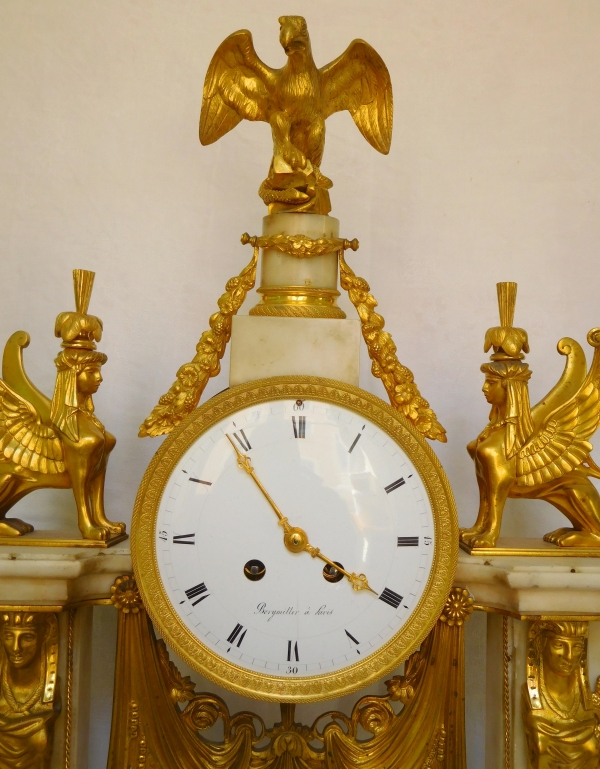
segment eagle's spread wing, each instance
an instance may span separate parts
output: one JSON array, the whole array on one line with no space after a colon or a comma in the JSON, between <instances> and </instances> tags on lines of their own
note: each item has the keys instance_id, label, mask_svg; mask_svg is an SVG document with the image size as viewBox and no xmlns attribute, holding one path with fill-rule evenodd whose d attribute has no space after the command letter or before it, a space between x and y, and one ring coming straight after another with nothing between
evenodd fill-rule
<instances>
[{"instance_id":1,"label":"eagle's spread wing","mask_svg":"<svg viewBox=\"0 0 600 769\"><path fill-rule=\"evenodd\" d=\"M325 114L325 118L338 111L349 110L357 127L370 144L381 153L388 154L391 144L393 117L393 102L391 80L386 66L380 56L369 44L362 40L354 40L343 54L331 63L320 69L322 94Z\"/></svg>"},{"instance_id":2,"label":"eagle's spread wing","mask_svg":"<svg viewBox=\"0 0 600 769\"><path fill-rule=\"evenodd\" d=\"M559 478L585 461L593 447L588 441L600 424L600 393L596 379L588 375L578 392L571 398L548 416L538 432L525 443L519 452L517 460L517 484L531 486Z\"/></svg>"},{"instance_id":3,"label":"eagle's spread wing","mask_svg":"<svg viewBox=\"0 0 600 769\"><path fill-rule=\"evenodd\" d=\"M43 424L37 411L34 407L0 380L0 456L24 468L46 474L64 473L63 453L61 443L53 429Z\"/></svg>"},{"instance_id":4,"label":"eagle's spread wing","mask_svg":"<svg viewBox=\"0 0 600 769\"><path fill-rule=\"evenodd\" d=\"M235 127L242 119L268 121L270 116L270 93L276 77L276 71L268 67L259 59L254 48L251 33L247 30L240 30L227 37L218 48L210 63L205 80L200 120L200 141L204 146L213 143Z\"/></svg>"}]
</instances>

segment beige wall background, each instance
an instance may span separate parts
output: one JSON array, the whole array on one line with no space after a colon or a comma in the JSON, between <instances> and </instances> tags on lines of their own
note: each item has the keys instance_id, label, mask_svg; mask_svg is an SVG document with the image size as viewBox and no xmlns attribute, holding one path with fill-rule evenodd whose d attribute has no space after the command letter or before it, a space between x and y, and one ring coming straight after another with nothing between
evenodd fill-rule
<instances>
[{"instance_id":1,"label":"beige wall background","mask_svg":"<svg viewBox=\"0 0 600 769\"><path fill-rule=\"evenodd\" d=\"M107 479L108 510L115 519L129 521L139 481L159 441L136 439L138 425L169 386L179 365L189 360L227 279L241 269L250 254L238 243L241 232L259 233L265 209L256 192L270 165L269 127L245 122L212 147L199 146L197 127L204 75L215 48L232 30L250 28L259 57L272 66L282 66L285 58L278 42L278 15L299 12L306 16L318 67L338 56L355 36L364 38L378 50L389 67L394 89L395 127L390 156L380 156L364 141L347 112L330 117L323 171L333 179L332 202L344 236L362 241L350 264L369 281L404 362L448 430L449 443L434 446L453 484L462 525L470 524L476 514L477 494L472 466L463 446L486 424L488 409L480 391L483 335L497 320L495 282L519 281L516 323L530 332L531 398L536 403L557 381L564 362L554 347L565 334L584 342L588 329L600 325L598 253L600 244L600 4L595 0L326 0L242 2L238 0L0 0L0 338L22 328L32 334L25 364L32 380L48 394L53 389L57 343L52 334L55 315L72 307L71 269L78 267L97 271L90 311L104 319L105 382L95 400L98 415L118 439ZM74 508L69 491L34 494L20 504L18 514L41 528L74 526ZM510 503L502 533L537 536L561 524L562 517L543 503ZM471 766L476 766L482 743L481 676L472 669L469 694ZM99 680L95 763L106 740L108 697ZM361 386L383 397L381 385L372 379L364 355ZM227 357L220 377L208 386L205 398L227 386ZM481 665L481 632L472 633L472 662ZM111 619L100 619L109 640Z\"/></svg>"}]
</instances>

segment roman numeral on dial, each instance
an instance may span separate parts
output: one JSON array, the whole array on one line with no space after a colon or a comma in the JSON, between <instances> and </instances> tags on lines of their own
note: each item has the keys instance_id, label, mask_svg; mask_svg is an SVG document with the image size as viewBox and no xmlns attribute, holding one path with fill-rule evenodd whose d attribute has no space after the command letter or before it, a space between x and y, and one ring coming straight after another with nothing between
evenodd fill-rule
<instances>
[{"instance_id":1,"label":"roman numeral on dial","mask_svg":"<svg viewBox=\"0 0 600 769\"><path fill-rule=\"evenodd\" d=\"M419 536L415 537L397 537L397 547L410 546L419 546Z\"/></svg>"},{"instance_id":2,"label":"roman numeral on dial","mask_svg":"<svg viewBox=\"0 0 600 769\"><path fill-rule=\"evenodd\" d=\"M290 640L288 641L288 645L287 662L292 661L293 658L295 661L299 661L298 642L294 642Z\"/></svg>"},{"instance_id":3,"label":"roman numeral on dial","mask_svg":"<svg viewBox=\"0 0 600 769\"><path fill-rule=\"evenodd\" d=\"M191 476L188 480L199 484L203 484L208 486L212 485L212 482L210 482L192 477Z\"/></svg>"},{"instance_id":4,"label":"roman numeral on dial","mask_svg":"<svg viewBox=\"0 0 600 769\"><path fill-rule=\"evenodd\" d=\"M405 484L405 482L404 478L400 478L387 486L385 488L386 493L388 494Z\"/></svg>"},{"instance_id":5,"label":"roman numeral on dial","mask_svg":"<svg viewBox=\"0 0 600 769\"><path fill-rule=\"evenodd\" d=\"M379 599L396 609L397 609L402 600L403 597L386 587L382 593L379 597Z\"/></svg>"},{"instance_id":6,"label":"roman numeral on dial","mask_svg":"<svg viewBox=\"0 0 600 769\"><path fill-rule=\"evenodd\" d=\"M306 416L300 416L298 417L292 416L292 421L295 439L305 439L306 421Z\"/></svg>"},{"instance_id":7,"label":"roman numeral on dial","mask_svg":"<svg viewBox=\"0 0 600 769\"><path fill-rule=\"evenodd\" d=\"M190 545L195 545L195 532L190 534L176 535L173 536L173 544Z\"/></svg>"},{"instance_id":8,"label":"roman numeral on dial","mask_svg":"<svg viewBox=\"0 0 600 769\"><path fill-rule=\"evenodd\" d=\"M244 629L242 625L238 623L230 634L227 639L228 642L233 644L240 633L239 639L236 645L239 648L246 634L247 630L248 629ZM241 632L243 629L243 633Z\"/></svg>"},{"instance_id":9,"label":"roman numeral on dial","mask_svg":"<svg viewBox=\"0 0 600 769\"><path fill-rule=\"evenodd\" d=\"M192 602L192 606L195 606L209 596L207 592L207 588L204 583L199 583L199 584L184 591L188 599ZM192 601L192 599L196 598L199 596L198 600Z\"/></svg>"},{"instance_id":10,"label":"roman numeral on dial","mask_svg":"<svg viewBox=\"0 0 600 769\"><path fill-rule=\"evenodd\" d=\"M361 432L358 433L351 445L348 451L348 453L352 453L352 452L362 435L362 430L366 429L364 424L362 428L361 427Z\"/></svg>"},{"instance_id":11,"label":"roman numeral on dial","mask_svg":"<svg viewBox=\"0 0 600 769\"><path fill-rule=\"evenodd\" d=\"M233 433L234 436L244 451L248 451L252 448L245 434L243 429L240 429L239 436L237 432Z\"/></svg>"},{"instance_id":12,"label":"roman numeral on dial","mask_svg":"<svg viewBox=\"0 0 600 769\"><path fill-rule=\"evenodd\" d=\"M347 630L344 631L347 636L354 644L359 645L360 642ZM360 654L360 650L356 649L357 654Z\"/></svg>"}]
</instances>

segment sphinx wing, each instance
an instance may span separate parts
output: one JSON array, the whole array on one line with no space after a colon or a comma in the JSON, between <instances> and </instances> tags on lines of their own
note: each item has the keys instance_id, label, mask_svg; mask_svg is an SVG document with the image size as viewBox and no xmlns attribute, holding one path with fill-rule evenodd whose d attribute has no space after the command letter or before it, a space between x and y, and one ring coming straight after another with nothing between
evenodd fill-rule
<instances>
[{"instance_id":1,"label":"sphinx wing","mask_svg":"<svg viewBox=\"0 0 600 769\"><path fill-rule=\"evenodd\" d=\"M61 443L54 430L41 422L40 415L33 405L29 403L10 388L4 381L0 380L0 456L24 468L45 474L52 474L64 472L65 468Z\"/></svg>"},{"instance_id":2,"label":"sphinx wing","mask_svg":"<svg viewBox=\"0 0 600 769\"><path fill-rule=\"evenodd\" d=\"M259 58L254 48L251 33L247 30L240 30L227 37L218 48L211 61L205 79L200 119L200 140L203 145L211 144L231 130L243 119L265 121L269 122L271 111L271 95L276 81L276 71L266 66Z\"/></svg>"},{"instance_id":3,"label":"sphinx wing","mask_svg":"<svg viewBox=\"0 0 600 769\"><path fill-rule=\"evenodd\" d=\"M370 144L381 153L388 154L391 144L393 121L393 100L390 76L385 64L379 55L369 44L362 40L354 40L340 57L319 70L321 78L321 90L325 113L325 118L338 111L349 110L357 127Z\"/></svg>"},{"instance_id":4,"label":"sphinx wing","mask_svg":"<svg viewBox=\"0 0 600 769\"><path fill-rule=\"evenodd\" d=\"M588 378L575 395L553 411L546 419L536 434L525 443L519 452L517 459L517 483L521 485L532 486L560 477L574 469L586 460L593 447L588 440L600 425L600 392L595 381Z\"/></svg>"}]
</instances>

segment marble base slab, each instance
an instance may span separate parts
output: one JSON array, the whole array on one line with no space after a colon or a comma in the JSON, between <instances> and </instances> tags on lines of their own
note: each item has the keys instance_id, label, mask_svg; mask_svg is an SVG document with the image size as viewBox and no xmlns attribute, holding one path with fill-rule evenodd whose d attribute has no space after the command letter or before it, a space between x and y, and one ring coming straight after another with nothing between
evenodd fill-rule
<instances>
[{"instance_id":1,"label":"marble base slab","mask_svg":"<svg viewBox=\"0 0 600 769\"><path fill-rule=\"evenodd\" d=\"M499 538L495 547L471 547L460 541L460 548L471 555L490 557L505 556L554 557L591 557L600 558L600 547L562 547L546 542L542 539L530 538Z\"/></svg>"},{"instance_id":2,"label":"marble base slab","mask_svg":"<svg viewBox=\"0 0 600 769\"><path fill-rule=\"evenodd\" d=\"M0 546L0 606L46 606L57 612L72 604L109 598L111 586L119 575L133 573L129 548L116 547L106 550L71 547L57 547L50 550L24 546L14 547L10 546Z\"/></svg>"},{"instance_id":3,"label":"marble base slab","mask_svg":"<svg viewBox=\"0 0 600 769\"><path fill-rule=\"evenodd\" d=\"M310 375L334 379L356 386L359 382L360 321L343 319L234 316L232 328L229 383L232 387L247 382L267 377L289 375Z\"/></svg>"},{"instance_id":4,"label":"marble base slab","mask_svg":"<svg viewBox=\"0 0 600 769\"><path fill-rule=\"evenodd\" d=\"M534 558L527 556L469 555L460 551L458 561L455 583L469 590L478 608L508 613L531 619L542 615L546 616L567 615L573 617L584 615L600 615L600 561L595 558L577 557L553 557Z\"/></svg>"}]
</instances>

